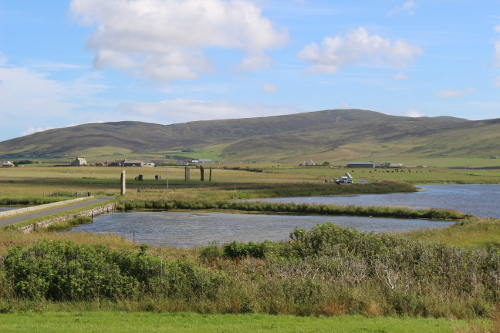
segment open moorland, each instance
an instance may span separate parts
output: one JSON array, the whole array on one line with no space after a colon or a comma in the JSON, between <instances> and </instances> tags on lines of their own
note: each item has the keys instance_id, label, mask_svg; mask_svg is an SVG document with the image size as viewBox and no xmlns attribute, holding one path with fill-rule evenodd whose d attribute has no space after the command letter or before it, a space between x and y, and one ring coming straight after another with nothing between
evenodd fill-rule
<instances>
[{"instance_id":1,"label":"open moorland","mask_svg":"<svg viewBox=\"0 0 500 333\"><path fill-rule=\"evenodd\" d=\"M151 247L130 242L119 236L83 233L58 233L43 229L25 235L11 227L0 231L0 253L3 258L0 276L0 329L8 331L27 331L31 326L21 326L21 322L30 321L42 331L56 331L71 325L73 330L102 331L101 321L106 317L108 331L123 330L122 323L132 320L135 331L159 330L196 331L241 331L241 324L253 331L332 331L332 327L343 332L381 331L394 332L422 331L431 332L484 332L498 330L499 316L496 307L500 302L500 220L484 219L448 212L455 215L419 216L459 220L456 224L448 228L399 234L380 234L364 233L327 224L308 230L290 230L290 241L283 242L241 243L216 244L191 248ZM126 168L128 193L118 199L120 209L184 209L245 210L301 213L298 207L308 213L396 216L400 214L430 214L406 208L351 208L341 211L339 207L242 204L233 199L303 195L382 193L416 190L412 184L500 184L500 171L487 169L409 168L397 171L335 168L327 166L301 167L279 164L223 164L212 169L212 182L195 180L184 182L184 167ZM118 195L121 167L28 166L0 169L1 204L29 204L68 198L80 192L102 195ZM337 185L323 182L350 172L355 178L371 180L372 184ZM199 178L199 169L191 169L191 179ZM144 181L134 180L140 174L144 176ZM144 321L157 323L153 328Z\"/></svg>"},{"instance_id":2,"label":"open moorland","mask_svg":"<svg viewBox=\"0 0 500 333\"><path fill-rule=\"evenodd\" d=\"M223 163L255 163L298 164L312 159L315 163L345 164L349 161L368 161L400 163L411 166L466 167L498 167L500 162L490 157L500 155L497 142L500 129L500 119L474 121L450 117L422 117L418 118L391 116L369 110L326 110L321 111L280 116L227 120L199 121L180 124L164 125L128 121L112 123L90 124L51 130L0 142L0 159L22 159L26 156L57 163L66 162L75 156L85 156L89 162L95 163L127 158L132 159L143 158L150 161L175 163L177 159L184 157L209 159Z\"/></svg>"}]
</instances>

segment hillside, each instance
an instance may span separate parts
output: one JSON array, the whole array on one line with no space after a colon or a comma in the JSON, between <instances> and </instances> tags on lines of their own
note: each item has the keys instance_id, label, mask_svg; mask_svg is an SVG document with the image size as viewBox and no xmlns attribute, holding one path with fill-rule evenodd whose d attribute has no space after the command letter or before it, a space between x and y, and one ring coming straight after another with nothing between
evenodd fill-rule
<instances>
[{"instance_id":1,"label":"hillside","mask_svg":"<svg viewBox=\"0 0 500 333\"><path fill-rule=\"evenodd\" d=\"M492 155L500 155L500 148L497 142L500 135L500 119L473 121L450 117L426 117L416 118L393 116L367 110L327 110L314 112L280 116L227 120L198 121L180 124L164 125L129 121L108 123L90 124L51 130L0 142L0 156L5 154L18 156L47 154L58 155L79 155L90 150L96 152L109 153L126 151L135 154L174 151L182 149L210 150L222 161L294 162L312 158L323 160L339 160L360 159L371 160L394 156L414 158L473 157L487 158Z\"/></svg>"}]
</instances>

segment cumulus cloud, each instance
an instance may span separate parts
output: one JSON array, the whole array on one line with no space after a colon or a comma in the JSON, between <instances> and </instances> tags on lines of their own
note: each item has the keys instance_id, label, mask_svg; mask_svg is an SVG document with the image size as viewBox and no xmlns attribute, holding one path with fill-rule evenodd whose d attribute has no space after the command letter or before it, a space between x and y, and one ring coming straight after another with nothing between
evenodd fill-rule
<instances>
[{"instance_id":1,"label":"cumulus cloud","mask_svg":"<svg viewBox=\"0 0 500 333\"><path fill-rule=\"evenodd\" d=\"M392 16L398 13L405 12L409 14L407 15L413 15L414 13L413 9L418 6L417 5L414 1L409 1L407 2L401 6L399 6L390 11L387 15L390 16Z\"/></svg>"},{"instance_id":2,"label":"cumulus cloud","mask_svg":"<svg viewBox=\"0 0 500 333\"><path fill-rule=\"evenodd\" d=\"M45 130L54 119L74 119L78 108L83 105L96 104L93 95L108 89L105 85L99 84L100 74L96 72L68 82L60 82L50 78L50 73L36 70L26 67L16 67L8 64L8 59L0 54L0 140L20 134L25 135L41 130ZM18 128L17 132L13 133L13 128ZM27 129L21 131L22 127Z\"/></svg>"},{"instance_id":3,"label":"cumulus cloud","mask_svg":"<svg viewBox=\"0 0 500 333\"><path fill-rule=\"evenodd\" d=\"M413 60L415 56L423 53L422 49L417 45L411 45L401 39L397 39L393 44L389 39L385 39L378 35L370 35L365 28L361 27L350 32L344 37L337 36L333 37L325 37L320 47L315 42L305 46L297 56L297 57L306 61L312 64L307 73L325 73L332 74L337 73L342 66L352 66L357 65L403 67Z\"/></svg>"},{"instance_id":4,"label":"cumulus cloud","mask_svg":"<svg viewBox=\"0 0 500 333\"><path fill-rule=\"evenodd\" d=\"M475 93L475 89L473 88L465 88L467 89L455 90L447 90L441 91L437 93L437 96L441 98L452 98L461 97L471 93Z\"/></svg>"},{"instance_id":5,"label":"cumulus cloud","mask_svg":"<svg viewBox=\"0 0 500 333\"><path fill-rule=\"evenodd\" d=\"M245 0L73 0L70 6L73 13L86 25L96 25L96 30L86 43L88 48L97 51L93 65L98 68L109 67L128 72L140 77L163 80L194 79L202 72L208 72L211 68L210 60L202 51L208 48L233 49L242 50L246 55L237 68L241 70L256 70L270 66L270 58L264 52L284 45L289 38L286 29L276 30L272 21L264 17L254 1Z\"/></svg>"},{"instance_id":6,"label":"cumulus cloud","mask_svg":"<svg viewBox=\"0 0 500 333\"><path fill-rule=\"evenodd\" d=\"M405 74L401 72L397 73L396 76L395 74L393 78L397 80L404 80L408 79L408 76Z\"/></svg>"},{"instance_id":7,"label":"cumulus cloud","mask_svg":"<svg viewBox=\"0 0 500 333\"><path fill-rule=\"evenodd\" d=\"M158 102L134 103L129 102L121 104L118 110L122 115L131 116L134 120L139 118L145 121L149 121L166 124L192 121L193 119L200 120L227 119L232 119L279 115L303 112L304 110L294 106L283 106L271 105L260 103L238 103L226 101L213 101L180 99L166 100Z\"/></svg>"},{"instance_id":8,"label":"cumulus cloud","mask_svg":"<svg viewBox=\"0 0 500 333\"><path fill-rule=\"evenodd\" d=\"M420 117L424 117L425 115L420 112L416 110L411 110L406 113L406 116L415 118Z\"/></svg>"},{"instance_id":9,"label":"cumulus cloud","mask_svg":"<svg viewBox=\"0 0 500 333\"><path fill-rule=\"evenodd\" d=\"M268 83L262 85L261 86L263 93L268 94L275 94L278 92L278 88L276 84Z\"/></svg>"},{"instance_id":10,"label":"cumulus cloud","mask_svg":"<svg viewBox=\"0 0 500 333\"><path fill-rule=\"evenodd\" d=\"M32 134L39 132L46 131L44 130L54 129L50 127L45 128L39 127L36 128L32 127L27 127L29 128L25 131L20 133L21 136L24 136Z\"/></svg>"}]
</instances>

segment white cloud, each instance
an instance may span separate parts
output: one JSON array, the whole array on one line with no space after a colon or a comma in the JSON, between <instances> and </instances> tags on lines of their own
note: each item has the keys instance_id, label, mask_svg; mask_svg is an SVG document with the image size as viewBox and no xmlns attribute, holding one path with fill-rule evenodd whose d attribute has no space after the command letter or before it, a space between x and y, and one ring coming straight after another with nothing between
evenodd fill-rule
<instances>
[{"instance_id":1,"label":"white cloud","mask_svg":"<svg viewBox=\"0 0 500 333\"><path fill-rule=\"evenodd\" d=\"M370 35L366 29L362 27L348 33L345 37L325 37L320 47L315 42L305 46L297 56L312 64L307 73L324 73L333 74L338 72L341 66L365 65L366 66L380 66L403 67L413 60L415 56L423 53L422 49L417 45L410 45L405 40L397 39L393 44L389 39L385 39L378 35Z\"/></svg>"},{"instance_id":2,"label":"white cloud","mask_svg":"<svg viewBox=\"0 0 500 333\"><path fill-rule=\"evenodd\" d=\"M244 57L242 61L239 65L234 68L235 71L243 70L244 71L259 71L259 70L267 68L271 66L271 59L272 58L267 55L260 53L262 54L254 54Z\"/></svg>"},{"instance_id":3,"label":"white cloud","mask_svg":"<svg viewBox=\"0 0 500 333\"><path fill-rule=\"evenodd\" d=\"M441 91L437 93L437 96L441 98L450 98L461 97L471 93L474 93L476 89L472 88L465 88L467 89L455 90L447 90Z\"/></svg>"},{"instance_id":4,"label":"white cloud","mask_svg":"<svg viewBox=\"0 0 500 333\"><path fill-rule=\"evenodd\" d=\"M413 8L417 7L417 4L413 1L407 1L403 6L399 7L399 6L390 11L387 15L389 16L393 16L395 14L403 12L407 12L409 16L414 14Z\"/></svg>"},{"instance_id":5,"label":"white cloud","mask_svg":"<svg viewBox=\"0 0 500 333\"><path fill-rule=\"evenodd\" d=\"M86 115L78 113L77 109L83 105L94 105L99 104L99 100L94 100L93 95L107 89L106 85L99 84L100 74L95 72L72 81L66 82L60 82L50 79L50 74L25 67L16 67L9 65L6 57L0 54L0 140L20 134L25 135L46 129L52 124L54 120L71 119L86 117ZM13 128L17 128L16 133Z\"/></svg>"},{"instance_id":6,"label":"white cloud","mask_svg":"<svg viewBox=\"0 0 500 333\"><path fill-rule=\"evenodd\" d=\"M347 102L341 102L340 104L340 108L343 109L350 109L351 107L349 103Z\"/></svg>"},{"instance_id":7,"label":"white cloud","mask_svg":"<svg viewBox=\"0 0 500 333\"><path fill-rule=\"evenodd\" d=\"M420 117L424 117L425 115L420 112L416 110L410 110L412 111L408 111L406 114L407 117L411 117L415 118Z\"/></svg>"},{"instance_id":8,"label":"white cloud","mask_svg":"<svg viewBox=\"0 0 500 333\"><path fill-rule=\"evenodd\" d=\"M494 28L496 32L500 33L500 25L498 26L497 26Z\"/></svg>"},{"instance_id":9,"label":"white cloud","mask_svg":"<svg viewBox=\"0 0 500 333\"><path fill-rule=\"evenodd\" d=\"M233 119L291 114L305 111L295 106L281 106L258 103L237 103L226 101L212 101L179 99L173 100L166 100L158 102L134 103L129 102L121 104L118 110L122 116L130 116L132 119L167 124L185 122L196 120Z\"/></svg>"},{"instance_id":10,"label":"white cloud","mask_svg":"<svg viewBox=\"0 0 500 333\"><path fill-rule=\"evenodd\" d=\"M397 73L396 76L395 74L393 78L397 80L404 80L408 79L408 76L405 74L401 72Z\"/></svg>"},{"instance_id":11,"label":"white cloud","mask_svg":"<svg viewBox=\"0 0 500 333\"><path fill-rule=\"evenodd\" d=\"M39 132L40 132L51 129L54 129L50 127L45 128L39 127L36 128L32 127L28 127L28 128L25 132L21 132L20 135L23 136L29 135L32 134Z\"/></svg>"},{"instance_id":12,"label":"white cloud","mask_svg":"<svg viewBox=\"0 0 500 333\"><path fill-rule=\"evenodd\" d=\"M268 83L262 85L261 86L263 93L268 94L275 94L278 92L278 88L276 84Z\"/></svg>"},{"instance_id":13,"label":"white cloud","mask_svg":"<svg viewBox=\"0 0 500 333\"><path fill-rule=\"evenodd\" d=\"M497 78L495 84L497 87L500 87L500 76L498 77Z\"/></svg>"},{"instance_id":14,"label":"white cloud","mask_svg":"<svg viewBox=\"0 0 500 333\"><path fill-rule=\"evenodd\" d=\"M263 51L283 46L288 39L288 33L284 28L277 32L272 21L262 16L261 9L251 0L128 0L73 0L70 5L73 13L86 25L97 25L96 31L88 40L87 47L97 51L93 66L100 68L110 67L131 73L137 76L163 80L186 79L194 79L201 73L211 70L211 63L202 51L207 48L236 49L244 51L246 55L238 68L242 70L256 70L270 65L270 59Z\"/></svg>"}]
</instances>

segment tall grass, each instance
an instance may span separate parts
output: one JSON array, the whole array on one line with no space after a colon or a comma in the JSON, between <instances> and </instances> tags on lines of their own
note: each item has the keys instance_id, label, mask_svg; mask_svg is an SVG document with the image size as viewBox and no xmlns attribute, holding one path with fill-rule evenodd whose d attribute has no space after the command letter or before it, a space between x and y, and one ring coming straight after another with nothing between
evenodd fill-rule
<instances>
[{"instance_id":1,"label":"tall grass","mask_svg":"<svg viewBox=\"0 0 500 333\"><path fill-rule=\"evenodd\" d=\"M34 306L43 302L56 302L62 306L76 302L99 303L101 308L118 309L129 311L192 311L204 313L253 313L312 315L326 315L361 314L368 317L388 315L462 318L488 317L500 301L500 252L493 249L468 249L433 243L426 243L400 235L365 233L324 223L310 230L294 229L289 242L233 243L220 246L212 245L201 249L199 259L164 259L145 246L112 250L103 245L82 245L71 242L42 240L29 246L12 248L6 256L0 269L0 307L7 311Z\"/></svg>"},{"instance_id":2,"label":"tall grass","mask_svg":"<svg viewBox=\"0 0 500 333\"><path fill-rule=\"evenodd\" d=\"M360 206L348 205L348 206L329 204L304 204L263 202L255 201L241 201L191 200L187 201L175 200L170 201L164 200L147 201L133 200L135 201L121 200L117 207L118 210L149 209L174 210L178 209L201 210L213 209L218 210L228 210L251 211L284 213L335 215L365 216L378 217L417 218L424 218L444 220L451 219L462 219L470 216L453 210L433 209L414 209L407 207L375 206Z\"/></svg>"}]
</instances>

